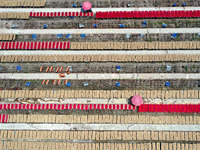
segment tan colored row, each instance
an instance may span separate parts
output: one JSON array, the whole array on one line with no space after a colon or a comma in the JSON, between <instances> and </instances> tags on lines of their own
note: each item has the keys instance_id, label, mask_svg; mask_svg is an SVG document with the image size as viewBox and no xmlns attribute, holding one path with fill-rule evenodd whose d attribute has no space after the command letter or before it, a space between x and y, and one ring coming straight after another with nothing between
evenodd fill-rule
<instances>
[{"instance_id":1,"label":"tan colored row","mask_svg":"<svg viewBox=\"0 0 200 150\"><path fill-rule=\"evenodd\" d=\"M200 141L200 132L178 132L158 131L64 131L66 130L60 131L44 131L14 130L1 130L0 139L3 140L16 140L14 139L21 140L19 139L33 140L37 139L38 140L122 140L137 140L141 141L145 140L176 141Z\"/></svg>"},{"instance_id":2,"label":"tan colored row","mask_svg":"<svg viewBox=\"0 0 200 150\"><path fill-rule=\"evenodd\" d=\"M71 49L86 50L91 50L89 49L95 50L99 49L104 50L108 49L121 50L127 49L132 50L158 50L162 49L166 50L179 49L187 49L185 50L194 49L200 49L200 42L191 42L185 41L187 42L71 42Z\"/></svg>"},{"instance_id":3,"label":"tan colored row","mask_svg":"<svg viewBox=\"0 0 200 150\"><path fill-rule=\"evenodd\" d=\"M137 114L131 115L100 115L71 115L41 115L37 114L37 115L17 114L11 114L13 115L8 115L8 123L42 123L63 124L189 124L200 124L200 116L180 116L164 115L156 116L150 115L152 116L146 115L135 115Z\"/></svg>"},{"instance_id":4,"label":"tan colored row","mask_svg":"<svg viewBox=\"0 0 200 150\"><path fill-rule=\"evenodd\" d=\"M168 54L144 55L136 55L132 54L126 55L115 54L109 55L102 55L98 54L100 55L1 55L0 58L0 62L56 62L86 62L84 61L91 62L161 62L165 61L172 62L176 62L180 61L185 62L199 62L200 60L200 55L195 54Z\"/></svg>"},{"instance_id":5,"label":"tan colored row","mask_svg":"<svg viewBox=\"0 0 200 150\"><path fill-rule=\"evenodd\" d=\"M161 143L161 150L199 150L200 148L200 144L199 143L197 144L191 144L177 143Z\"/></svg>"},{"instance_id":6,"label":"tan colored row","mask_svg":"<svg viewBox=\"0 0 200 150\"><path fill-rule=\"evenodd\" d=\"M0 15L0 19L29 19L30 13L26 12L1 12Z\"/></svg>"},{"instance_id":7,"label":"tan colored row","mask_svg":"<svg viewBox=\"0 0 200 150\"><path fill-rule=\"evenodd\" d=\"M151 98L172 99L196 99L200 98L200 91L198 90L172 90L168 91L164 90L1 90L0 93L0 98L91 98L95 99L104 98L102 99L117 98L119 99L124 98L129 98L134 95L139 95L143 97L144 98Z\"/></svg>"},{"instance_id":8,"label":"tan colored row","mask_svg":"<svg viewBox=\"0 0 200 150\"><path fill-rule=\"evenodd\" d=\"M28 7L38 7L45 6L46 0L0 0L0 7L21 7L19 6Z\"/></svg>"},{"instance_id":9,"label":"tan colored row","mask_svg":"<svg viewBox=\"0 0 200 150\"><path fill-rule=\"evenodd\" d=\"M0 149L6 149L25 150L58 150L56 149L65 150L113 150L199 150L200 148L200 144L198 143L172 143L164 143L156 142L158 143L153 142L143 143L130 143L132 142L126 143L128 142L122 143L119 142L113 143L106 142L102 143L93 143L89 142L85 143L86 142L80 143L58 142L38 142L32 141L34 142L26 141L4 141L4 145L2 141L1 140L0 143Z\"/></svg>"},{"instance_id":10,"label":"tan colored row","mask_svg":"<svg viewBox=\"0 0 200 150\"><path fill-rule=\"evenodd\" d=\"M16 35L14 34L0 34L0 41L14 41L16 39ZM1 13L0 12L0 14L1 14Z\"/></svg>"}]
</instances>

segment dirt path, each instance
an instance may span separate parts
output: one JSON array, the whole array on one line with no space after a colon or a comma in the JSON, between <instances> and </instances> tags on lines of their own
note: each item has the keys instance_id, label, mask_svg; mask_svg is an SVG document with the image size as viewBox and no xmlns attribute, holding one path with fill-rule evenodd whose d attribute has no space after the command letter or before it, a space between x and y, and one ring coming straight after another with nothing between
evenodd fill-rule
<instances>
[{"instance_id":1,"label":"dirt path","mask_svg":"<svg viewBox=\"0 0 200 150\"><path fill-rule=\"evenodd\" d=\"M17 35L17 37L16 41L36 42L49 41L61 41L80 42L106 42L110 41L121 42L147 42L158 41L163 42L176 41L198 41L200 40L200 36L196 35L198 34L192 34L189 33L185 34L178 34L178 35L175 39L174 37L173 39L171 34L140 34L132 34L131 33L130 38L126 38L126 35L124 34L86 34L85 38L83 38L79 35L81 34L72 34L72 38L66 38L66 35L68 34L62 34L64 35L60 38L57 38L57 34L53 34L49 35L45 34L44 35L38 34L36 40L33 40L31 34L23 35Z\"/></svg>"},{"instance_id":2,"label":"dirt path","mask_svg":"<svg viewBox=\"0 0 200 150\"><path fill-rule=\"evenodd\" d=\"M146 63L66 63L15 63L9 63L3 64L5 63L0 63L0 67L1 67L0 73L36 73L40 72L40 69L42 65L43 67L43 71L41 72L45 73L47 68L53 66L53 71L48 73L55 73L57 69L63 67L63 71L61 72L66 72L67 66L72 66L73 70L72 72L75 73L199 73L200 71L200 64L198 63ZM21 66L22 70L21 71L17 71L16 66ZM119 71L117 71L116 66L121 66L122 69ZM171 66L171 70L167 70L167 65Z\"/></svg>"},{"instance_id":3,"label":"dirt path","mask_svg":"<svg viewBox=\"0 0 200 150\"><path fill-rule=\"evenodd\" d=\"M125 25L125 28L161 28L163 23L167 24L168 28L187 28L200 27L200 23L199 19L112 19L98 20L94 18L90 18L90 19L82 17L76 17L72 19L69 17L65 18L31 18L28 20L0 20L1 24L0 28L5 29L11 29L14 25L15 29L39 29L43 28L43 25L46 24L48 25L48 29L64 29L69 28L67 29L79 28L79 24L85 25L84 26L84 28L93 28L94 24L95 24L99 27L96 29L111 28L119 28L119 24L121 24ZM146 20L146 25L147 26L143 27L142 22Z\"/></svg>"},{"instance_id":4,"label":"dirt path","mask_svg":"<svg viewBox=\"0 0 200 150\"><path fill-rule=\"evenodd\" d=\"M127 0L108 0L110 1L104 0L90 0L90 3L91 1L93 7L101 8L102 7L127 7L127 4L130 4L130 7L171 7L174 2L173 0L165 1L167 0L157 0L159 1L151 0L146 0L142 1L138 0L133 1ZM47 0L46 5L45 7L56 8L69 8L73 6L73 4L77 4L75 5L79 6L85 1L83 0L78 1L66 0L60 0L57 2L56 2L53 0ZM183 3L186 3L188 7L189 6L199 6L200 4L200 3L198 0L194 1L186 0L181 0L176 2L177 6L179 6L181 7Z\"/></svg>"},{"instance_id":5,"label":"dirt path","mask_svg":"<svg viewBox=\"0 0 200 150\"><path fill-rule=\"evenodd\" d=\"M49 80L48 85L42 85L42 80L0 80L0 88L3 89L30 89L28 90L34 89L42 90L50 89L48 90L64 89L69 90L73 89L94 90L132 90L136 89L140 90L147 89L145 90L156 89L169 89L167 90L175 89L179 89L183 90L190 89L195 89L199 90L200 88L199 86L198 88L199 80L185 80L181 79L173 80L165 80L155 79L153 80L68 80L68 82L71 82L71 87L66 87L65 82L65 80L61 80L59 85L57 85L57 79L55 86L53 83L54 80ZM171 86L166 88L165 86L165 82L170 82ZM25 86L26 82L31 82L31 85L28 87ZM83 84L84 82L88 82L89 86L84 86ZM120 82L120 87L116 87L116 82Z\"/></svg>"}]
</instances>

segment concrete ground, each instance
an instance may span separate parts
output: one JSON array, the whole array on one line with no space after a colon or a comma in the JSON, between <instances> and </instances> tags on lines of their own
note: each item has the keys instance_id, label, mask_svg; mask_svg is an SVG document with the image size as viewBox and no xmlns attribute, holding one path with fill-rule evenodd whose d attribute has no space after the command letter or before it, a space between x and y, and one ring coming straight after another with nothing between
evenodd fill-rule
<instances>
[{"instance_id":1,"label":"concrete ground","mask_svg":"<svg viewBox=\"0 0 200 150\"><path fill-rule=\"evenodd\" d=\"M62 97L61 99L57 98L42 98L34 99L34 100L30 98L31 99L28 99L18 98L17 102L20 103L26 104L27 103L36 103L45 104L49 103L58 104L126 104L128 103L128 99L124 98L125 99L115 99L117 98L109 99L103 99L79 98L63 99ZM144 98L143 100L145 104L198 104L200 103L200 99L161 99L157 98L155 99L150 99ZM3 100L2 101L0 104L12 103L16 103L16 99L11 98L7 98Z\"/></svg>"},{"instance_id":2,"label":"concrete ground","mask_svg":"<svg viewBox=\"0 0 200 150\"><path fill-rule=\"evenodd\" d=\"M200 54L200 50L142 50L134 51L136 50L130 51L123 50L115 51L117 50L109 51L111 50L106 51L102 50L87 50L89 51L82 50L84 51L80 50L81 51L76 50L72 51L68 50L63 51L59 50L30 50L10 50L12 51L5 50L1 50L0 53L0 55L38 55L38 54L42 55L46 54L51 55L57 54L64 55L95 55L99 54L103 55L116 54L127 54L142 55L149 54L147 55L164 54L195 54L199 55Z\"/></svg>"},{"instance_id":3,"label":"concrete ground","mask_svg":"<svg viewBox=\"0 0 200 150\"><path fill-rule=\"evenodd\" d=\"M154 28L148 28L144 29L0 29L0 34L160 34L160 33L164 34L179 33L200 33L200 28Z\"/></svg>"},{"instance_id":4,"label":"concrete ground","mask_svg":"<svg viewBox=\"0 0 200 150\"><path fill-rule=\"evenodd\" d=\"M16 123L7 123L5 124L0 124L0 129L5 130L83 130L81 131L87 130L100 131L98 130L109 131L107 130L111 131L115 130L116 131L141 131L150 131L148 130L155 131L200 131L200 125L182 125L162 124L157 125L153 124L109 124L36 124Z\"/></svg>"},{"instance_id":5,"label":"concrete ground","mask_svg":"<svg viewBox=\"0 0 200 150\"><path fill-rule=\"evenodd\" d=\"M72 79L83 80L87 79L91 80L100 79L102 80L107 79L152 79L150 80L157 79L200 79L200 74L196 73L191 73L187 74L179 73L141 73L136 74L136 73L113 73L72 73L61 78L59 77L59 73L1 73L0 75L0 79Z\"/></svg>"}]
</instances>

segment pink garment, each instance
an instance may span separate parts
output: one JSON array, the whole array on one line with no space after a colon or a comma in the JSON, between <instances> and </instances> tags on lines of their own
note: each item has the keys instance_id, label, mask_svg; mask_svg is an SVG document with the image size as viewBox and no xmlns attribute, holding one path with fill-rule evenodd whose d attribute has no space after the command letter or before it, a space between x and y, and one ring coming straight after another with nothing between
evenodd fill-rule
<instances>
[{"instance_id":1,"label":"pink garment","mask_svg":"<svg viewBox=\"0 0 200 150\"><path fill-rule=\"evenodd\" d=\"M143 101L141 96L137 95L133 96L131 100L132 104L136 106L140 106L141 105Z\"/></svg>"},{"instance_id":2,"label":"pink garment","mask_svg":"<svg viewBox=\"0 0 200 150\"><path fill-rule=\"evenodd\" d=\"M87 11L88 9L89 11L92 7L92 4L88 1L87 1L82 4L82 8Z\"/></svg>"}]
</instances>

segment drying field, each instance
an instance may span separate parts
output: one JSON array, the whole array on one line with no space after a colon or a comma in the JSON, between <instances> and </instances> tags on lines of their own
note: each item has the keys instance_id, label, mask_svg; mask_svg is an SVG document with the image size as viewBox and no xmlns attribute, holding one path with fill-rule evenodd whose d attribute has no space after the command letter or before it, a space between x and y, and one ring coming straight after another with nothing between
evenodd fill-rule
<instances>
[{"instance_id":1,"label":"drying field","mask_svg":"<svg viewBox=\"0 0 200 150\"><path fill-rule=\"evenodd\" d=\"M200 43L200 1L182 0L177 1L165 0L124 1L120 0L92 0L92 12L82 13L80 6L84 1L60 0L16 0L0 0L0 136L0 149L31 150L75 150L79 149L90 150L200 150ZM137 94L144 100L140 106L133 105L131 100ZM112 17L113 13L118 13L119 16ZM185 7L181 7L183 3L187 3ZM177 7L171 7L175 2ZM153 18L150 14L154 14Z\"/></svg>"}]
</instances>

